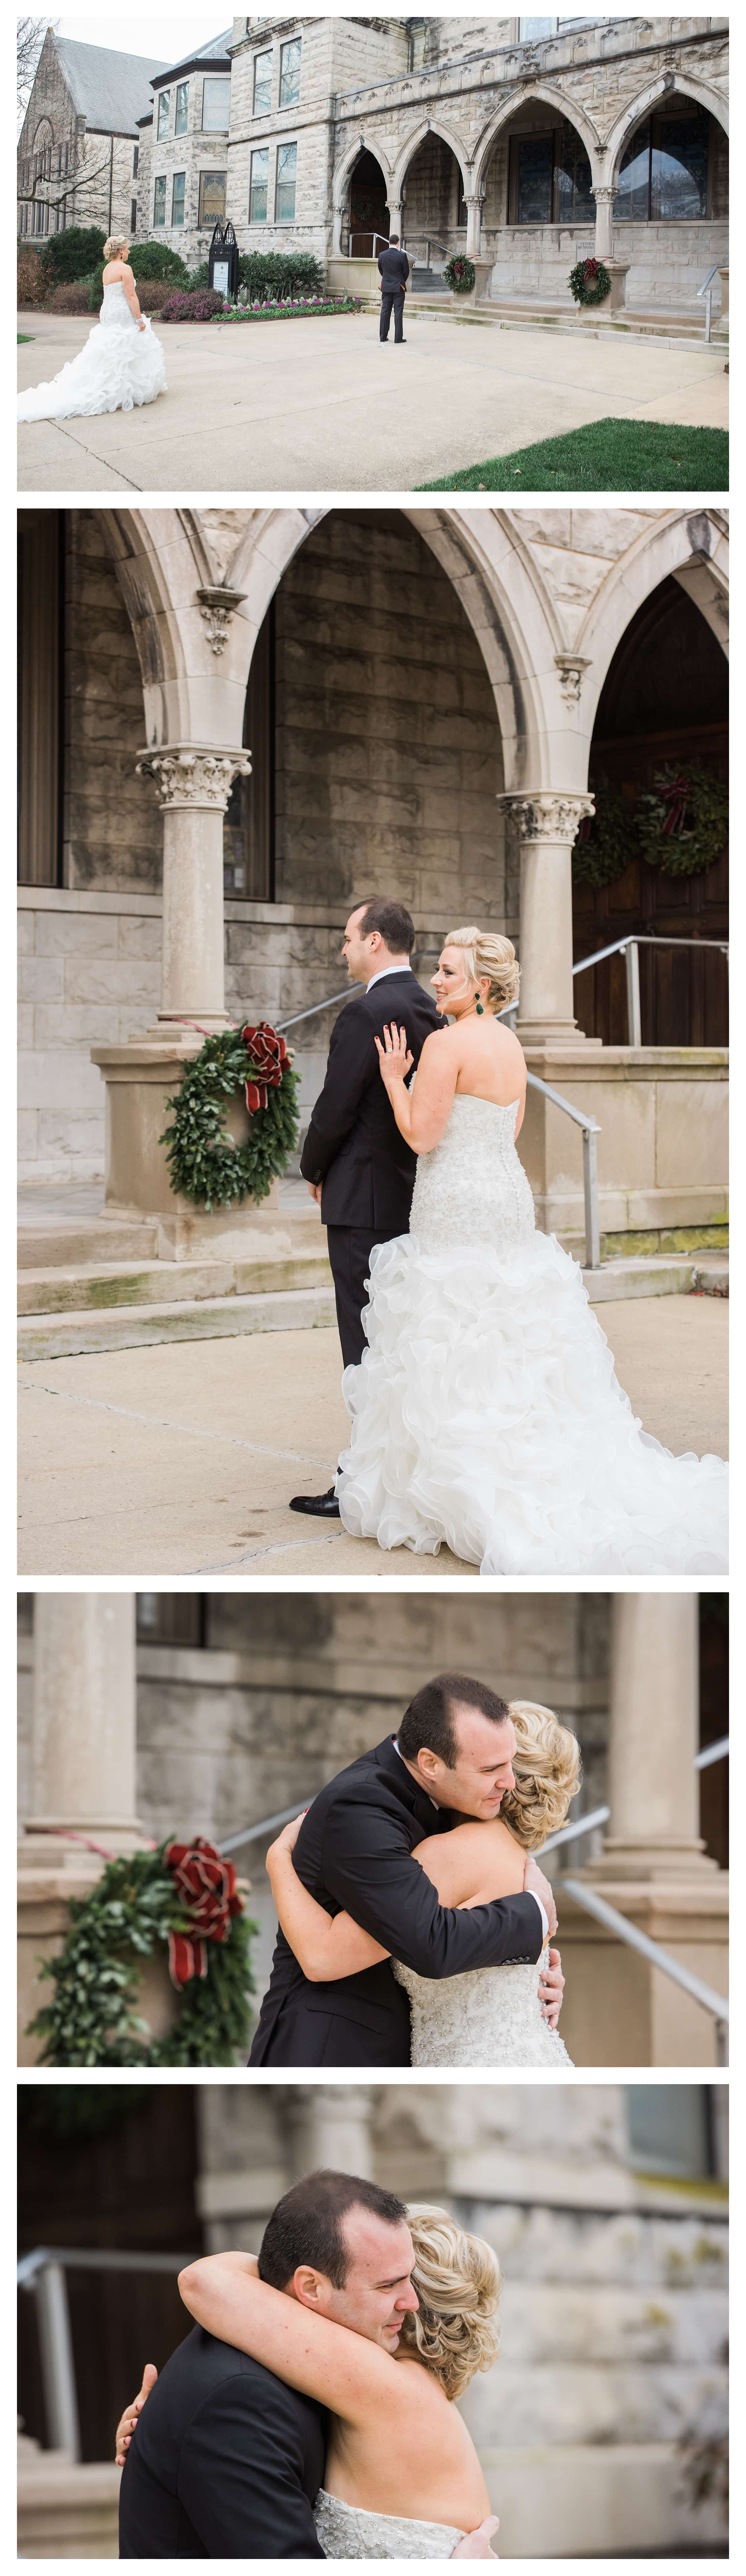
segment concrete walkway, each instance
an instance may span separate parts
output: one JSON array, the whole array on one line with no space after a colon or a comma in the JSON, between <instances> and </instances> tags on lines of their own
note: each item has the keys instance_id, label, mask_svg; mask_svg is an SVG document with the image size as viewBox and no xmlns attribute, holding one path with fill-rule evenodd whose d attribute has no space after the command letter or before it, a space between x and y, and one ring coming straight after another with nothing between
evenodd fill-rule
<instances>
[{"instance_id":1,"label":"concrete walkway","mask_svg":"<svg viewBox=\"0 0 746 2576\"><path fill-rule=\"evenodd\" d=\"M187 1343L26 1365L20 1371L21 1497L20 1572L25 1576L127 1576L149 1581L177 1574L198 1578L235 1574L264 1583L269 1576L306 1575L319 1587L340 1574L364 1586L383 1577L420 1583L474 1573L445 1551L432 1559L349 1539L339 1524L303 1523L286 1508L291 1493L326 1488L347 1433L335 1331L255 1334L240 1340ZM727 1305L709 1296L656 1298L604 1306L603 1323L621 1379L644 1426L674 1450L727 1452Z\"/></svg>"},{"instance_id":2,"label":"concrete walkway","mask_svg":"<svg viewBox=\"0 0 746 2576\"><path fill-rule=\"evenodd\" d=\"M718 427L727 427L728 384L722 351L666 349L660 346L502 330L422 314L409 316L405 348L379 345L375 313L347 318L221 326L163 325L169 393L134 413L20 425L18 488L24 491L252 492L400 491L607 415ZM89 321L49 315L26 315L18 323L34 337L18 350L20 387L48 380L85 345Z\"/></svg>"}]
</instances>

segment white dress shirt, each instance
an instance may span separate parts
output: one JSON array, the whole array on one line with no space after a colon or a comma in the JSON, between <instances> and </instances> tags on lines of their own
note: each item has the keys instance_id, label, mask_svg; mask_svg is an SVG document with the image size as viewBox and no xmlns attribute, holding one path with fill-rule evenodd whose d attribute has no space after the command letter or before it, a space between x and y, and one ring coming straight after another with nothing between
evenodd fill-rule
<instances>
[{"instance_id":1,"label":"white dress shirt","mask_svg":"<svg viewBox=\"0 0 746 2576\"><path fill-rule=\"evenodd\" d=\"M401 966L392 966L379 972L369 979L366 989L369 992L375 984L386 976L396 973L408 972L413 975L413 970L408 963Z\"/></svg>"}]
</instances>

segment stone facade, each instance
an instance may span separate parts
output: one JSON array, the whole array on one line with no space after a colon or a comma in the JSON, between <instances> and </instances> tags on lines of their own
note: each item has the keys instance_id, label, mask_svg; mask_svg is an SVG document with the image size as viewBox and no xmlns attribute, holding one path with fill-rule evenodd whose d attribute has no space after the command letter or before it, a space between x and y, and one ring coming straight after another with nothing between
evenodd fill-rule
<instances>
[{"instance_id":1,"label":"stone facade","mask_svg":"<svg viewBox=\"0 0 746 2576\"><path fill-rule=\"evenodd\" d=\"M386 192L391 229L401 231L416 258L441 269L447 253L463 248L488 262L491 295L571 304L566 276L576 257L591 249L626 266L626 301L636 307L695 307L696 289L710 266L727 262L727 106L728 24L727 19L600 17L535 40L521 35L521 20L252 20L238 17L224 48L230 65L230 122L225 153L226 209L242 249L304 248L323 258L348 250L351 220L350 185L362 152L375 156ZM629 223L614 206L620 163L631 133L674 102L687 114L698 107L709 117L707 199L695 221L649 218ZM566 126L580 140L588 174L580 217L518 221L510 192L509 143ZM211 228L198 223L198 178L204 141L195 112L176 157L185 172L185 224L170 229L170 179L174 166L172 81L170 122L159 144L153 126L142 125L139 229L151 231L156 176L167 179L167 236L192 262L205 257ZM289 144L295 147L295 212L277 197L278 153ZM300 42L300 62L289 100L281 92L282 48ZM267 155L254 169L266 189L266 212L251 202L252 154Z\"/></svg>"},{"instance_id":2,"label":"stone facade","mask_svg":"<svg viewBox=\"0 0 746 2576\"><path fill-rule=\"evenodd\" d=\"M161 66L150 60L125 59L100 48L60 43L51 25L46 32L18 144L18 237L37 241L77 224L130 233L137 192L138 112L147 105L151 79ZM84 87L75 77L83 57Z\"/></svg>"}]
</instances>

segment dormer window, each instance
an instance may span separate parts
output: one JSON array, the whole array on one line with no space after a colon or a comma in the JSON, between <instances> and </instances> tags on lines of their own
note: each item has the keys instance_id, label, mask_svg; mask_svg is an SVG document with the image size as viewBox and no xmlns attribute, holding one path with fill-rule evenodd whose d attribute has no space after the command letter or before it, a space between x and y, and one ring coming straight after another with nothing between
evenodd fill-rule
<instances>
[{"instance_id":1,"label":"dormer window","mask_svg":"<svg viewBox=\"0 0 746 2576\"><path fill-rule=\"evenodd\" d=\"M229 128L230 106L230 78L205 77L203 84L202 130L206 132L227 133Z\"/></svg>"}]
</instances>

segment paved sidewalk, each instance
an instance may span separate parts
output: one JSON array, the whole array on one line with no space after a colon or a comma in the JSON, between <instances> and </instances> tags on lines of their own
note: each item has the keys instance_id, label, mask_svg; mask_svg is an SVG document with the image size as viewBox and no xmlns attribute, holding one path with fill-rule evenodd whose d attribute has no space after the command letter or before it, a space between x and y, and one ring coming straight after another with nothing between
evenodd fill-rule
<instances>
[{"instance_id":1,"label":"paved sidewalk","mask_svg":"<svg viewBox=\"0 0 746 2576\"><path fill-rule=\"evenodd\" d=\"M329 1484L346 1431L336 1332L322 1329L124 1351L23 1366L20 1372L21 1502L20 1572L25 1576L128 1576L149 1580L179 1574L199 1579L232 1573L263 1583L268 1576L311 1575L318 1587L340 1574L364 1586L382 1577L419 1583L475 1573L443 1549L435 1560L352 1540L337 1524L303 1523L286 1508L291 1493L320 1491ZM644 1426L674 1450L727 1452L727 1303L710 1297L658 1297L604 1306L603 1323L621 1379Z\"/></svg>"},{"instance_id":2,"label":"paved sidewalk","mask_svg":"<svg viewBox=\"0 0 746 2576\"><path fill-rule=\"evenodd\" d=\"M410 315L405 348L379 345L375 312L352 317L226 326L163 325L169 393L144 409L58 423L22 424L19 430L19 489L26 491L251 492L404 491L473 463L608 415L727 427L728 384L722 351L683 350L501 329ZM47 380L84 345L91 324L64 316L26 315L18 325L34 335L18 352L20 387Z\"/></svg>"}]
</instances>

